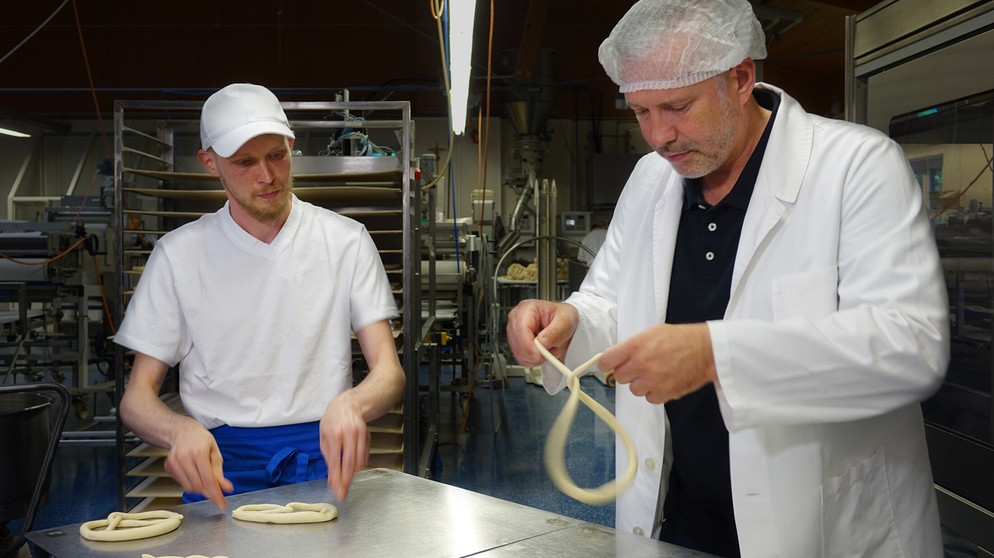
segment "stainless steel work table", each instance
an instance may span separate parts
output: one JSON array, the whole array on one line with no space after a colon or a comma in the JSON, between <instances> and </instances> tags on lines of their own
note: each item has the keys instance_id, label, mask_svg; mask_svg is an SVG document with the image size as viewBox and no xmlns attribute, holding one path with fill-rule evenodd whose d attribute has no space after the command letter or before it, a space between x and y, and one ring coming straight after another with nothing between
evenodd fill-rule
<instances>
[{"instance_id":1,"label":"stainless steel work table","mask_svg":"<svg viewBox=\"0 0 994 558\"><path fill-rule=\"evenodd\" d=\"M332 522L296 525L276 525L245 522L231 519L230 510L245 504L335 502L324 480L292 485L227 497L229 509L223 512L208 501L171 508L185 516L179 528L171 533L142 540L122 542L93 542L80 537L79 524L31 532L27 538L37 545L38 555L62 558L117 557L140 558L143 553L159 556L222 555L231 558L304 557L378 557L415 556L419 558L475 556L609 557L618 556L663 557L703 557L707 555L612 529L391 470L375 469L361 472L354 478L347 501L335 504L340 516Z\"/></svg>"}]
</instances>

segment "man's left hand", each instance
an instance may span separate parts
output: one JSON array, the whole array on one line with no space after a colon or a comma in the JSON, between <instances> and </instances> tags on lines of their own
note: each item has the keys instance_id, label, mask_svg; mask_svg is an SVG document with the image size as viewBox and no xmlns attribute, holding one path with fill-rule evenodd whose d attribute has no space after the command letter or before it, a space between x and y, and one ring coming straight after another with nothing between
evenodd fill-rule
<instances>
[{"instance_id":1,"label":"man's left hand","mask_svg":"<svg viewBox=\"0 0 994 558\"><path fill-rule=\"evenodd\" d=\"M604 351L597 365L603 371L613 370L613 377L618 383L628 384L633 395L645 397L650 403L663 403L686 395L717 379L709 331L707 324L662 324L651 327L628 339Z\"/></svg>"}]
</instances>

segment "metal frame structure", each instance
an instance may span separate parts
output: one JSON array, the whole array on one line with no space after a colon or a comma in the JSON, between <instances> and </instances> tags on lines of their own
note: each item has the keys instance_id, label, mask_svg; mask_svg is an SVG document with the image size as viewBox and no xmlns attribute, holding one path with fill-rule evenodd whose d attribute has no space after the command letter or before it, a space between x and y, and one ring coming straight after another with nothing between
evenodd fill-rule
<instances>
[{"instance_id":1,"label":"metal frame structure","mask_svg":"<svg viewBox=\"0 0 994 558\"><path fill-rule=\"evenodd\" d=\"M418 368L423 347L421 304L419 219L420 191L414 180L413 142L414 130L409 101L361 102L335 101L331 102L282 102L283 106L300 141L302 135L327 133L347 128L384 129L394 130L401 146L395 157L400 176L402 235L402 301L401 362L407 376L403 418L403 470L412 474L419 470L422 429L420 417ZM119 323L126 304L125 282L126 224L125 193L126 157L149 161L158 167L173 170L177 162L175 154L177 129L196 136L202 101L116 101L115 106L114 135L114 178L113 245L117 254L114 272L118 280L114 290L115 323ZM344 176L369 170L364 159L386 159L381 157L323 157ZM118 420L118 468L119 472L118 507L125 510L125 434L123 425ZM125 387L125 350L116 345L116 394L119 402ZM129 135L161 148L159 152L153 153L134 148L125 141ZM375 118L350 116L350 119L329 119L329 114L372 115L376 113L396 115L400 118ZM154 128L155 132L142 131L141 127Z\"/></svg>"}]
</instances>

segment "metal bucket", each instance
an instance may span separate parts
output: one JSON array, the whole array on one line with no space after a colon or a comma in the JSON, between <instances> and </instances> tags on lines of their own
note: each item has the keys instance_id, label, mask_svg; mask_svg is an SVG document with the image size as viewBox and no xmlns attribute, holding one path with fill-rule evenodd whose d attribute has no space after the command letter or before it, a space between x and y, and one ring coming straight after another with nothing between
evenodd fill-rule
<instances>
[{"instance_id":1,"label":"metal bucket","mask_svg":"<svg viewBox=\"0 0 994 558\"><path fill-rule=\"evenodd\" d=\"M0 393L0 524L26 515L42 468L49 443L50 422L48 410L52 400L44 396L34 393ZM47 496L47 481L44 489Z\"/></svg>"}]
</instances>

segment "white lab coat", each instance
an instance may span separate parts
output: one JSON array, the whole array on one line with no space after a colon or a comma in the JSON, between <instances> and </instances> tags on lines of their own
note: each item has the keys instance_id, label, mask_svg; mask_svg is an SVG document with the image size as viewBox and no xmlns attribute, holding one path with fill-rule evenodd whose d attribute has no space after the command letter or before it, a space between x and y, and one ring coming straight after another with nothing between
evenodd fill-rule
<instances>
[{"instance_id":1,"label":"white lab coat","mask_svg":"<svg viewBox=\"0 0 994 558\"><path fill-rule=\"evenodd\" d=\"M923 209L921 192L899 146L876 130L806 114L797 102L773 86L756 84L780 94L782 100L743 226L724 320L708 322L720 385L717 390L722 416L729 431L731 485L741 550L746 557L941 556L940 528L919 403L940 386L949 359L947 296L933 236ZM580 290L567 300L580 310L581 322L565 358L573 368L595 353L664 320L674 248L683 199L682 180L662 157L650 152L638 162L620 198L607 238ZM654 405L617 385L616 414L637 444L639 464L636 482L617 499L617 528L647 536L656 536L661 518L661 483L667 480L670 460L664 405ZM545 384L551 393L563 388L562 376L547 366ZM618 447L615 470L626 471L628 455Z\"/></svg>"}]
</instances>

